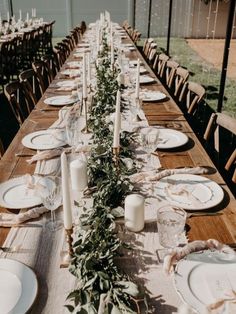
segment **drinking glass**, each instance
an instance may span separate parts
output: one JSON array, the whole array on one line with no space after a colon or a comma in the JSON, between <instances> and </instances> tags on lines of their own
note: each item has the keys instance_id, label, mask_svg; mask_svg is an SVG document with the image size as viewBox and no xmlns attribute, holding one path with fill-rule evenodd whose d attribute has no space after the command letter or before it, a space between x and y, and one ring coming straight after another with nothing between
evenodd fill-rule
<instances>
[{"instance_id":1,"label":"drinking glass","mask_svg":"<svg viewBox=\"0 0 236 314\"><path fill-rule=\"evenodd\" d=\"M179 245L180 237L184 230L187 214L182 208L178 208L170 205L169 204L163 206L158 209L157 214L157 225L159 237L159 241L161 245L165 248L173 248Z\"/></svg>"},{"instance_id":2,"label":"drinking glass","mask_svg":"<svg viewBox=\"0 0 236 314\"><path fill-rule=\"evenodd\" d=\"M56 219L55 210L62 205L62 195L61 182L61 178L59 177L47 176L49 177L42 178L40 181L40 194L42 202L45 207L46 208L51 211L51 221L46 223L46 225L50 230L54 231L62 227L62 225L63 225L61 220Z\"/></svg>"},{"instance_id":3,"label":"drinking glass","mask_svg":"<svg viewBox=\"0 0 236 314\"><path fill-rule=\"evenodd\" d=\"M66 131L67 143L72 147L76 147L79 142L79 129L78 118L76 114L69 118L68 119L66 125Z\"/></svg>"},{"instance_id":4,"label":"drinking glass","mask_svg":"<svg viewBox=\"0 0 236 314\"><path fill-rule=\"evenodd\" d=\"M146 127L141 129L140 137L141 139L141 144L146 152L148 153L147 158L146 163L147 161L147 166L151 168L153 167L152 156L151 157L152 152L154 152L159 142L159 129L157 128L150 127Z\"/></svg>"}]
</instances>

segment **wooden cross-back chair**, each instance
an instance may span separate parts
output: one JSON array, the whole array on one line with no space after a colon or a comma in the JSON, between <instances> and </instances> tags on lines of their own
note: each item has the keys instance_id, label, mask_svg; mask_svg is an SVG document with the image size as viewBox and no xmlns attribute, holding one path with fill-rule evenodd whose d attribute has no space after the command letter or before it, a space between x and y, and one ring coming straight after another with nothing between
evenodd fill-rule
<instances>
[{"instance_id":1,"label":"wooden cross-back chair","mask_svg":"<svg viewBox=\"0 0 236 314\"><path fill-rule=\"evenodd\" d=\"M188 114L193 115L196 111L197 108L203 99L205 95L205 91L204 87L197 83L193 82L187 82L185 83L180 95L180 101L182 104L183 110L187 112Z\"/></svg>"},{"instance_id":2,"label":"wooden cross-back chair","mask_svg":"<svg viewBox=\"0 0 236 314\"><path fill-rule=\"evenodd\" d=\"M181 67L177 67L176 71L175 71L173 79L168 82L168 86L172 92L174 96L177 100L180 95L184 85L187 80L188 80L189 76L189 72L188 70Z\"/></svg>"},{"instance_id":3,"label":"wooden cross-back chair","mask_svg":"<svg viewBox=\"0 0 236 314\"><path fill-rule=\"evenodd\" d=\"M170 88L170 86L171 86L174 79L175 74L178 67L179 67L179 63L175 62L177 61L172 60L168 60L166 63L166 67L165 71L166 75L165 81L166 85Z\"/></svg>"},{"instance_id":4,"label":"wooden cross-back chair","mask_svg":"<svg viewBox=\"0 0 236 314\"><path fill-rule=\"evenodd\" d=\"M34 70L33 69L29 69L24 71L19 74L19 79L25 91L26 94L27 92L29 96L34 104L35 105L36 105L38 101L42 96L42 89L40 85L40 82Z\"/></svg>"},{"instance_id":5,"label":"wooden cross-back chair","mask_svg":"<svg viewBox=\"0 0 236 314\"><path fill-rule=\"evenodd\" d=\"M206 146L210 149L213 149L216 163L217 163L219 167L224 167L226 171L230 173L231 179L235 184L236 182L236 119L230 116L223 113L213 113L210 118L205 132L204 137L208 145Z\"/></svg>"},{"instance_id":6,"label":"wooden cross-back chair","mask_svg":"<svg viewBox=\"0 0 236 314\"><path fill-rule=\"evenodd\" d=\"M41 59L44 63L46 68L46 72L48 75L48 81L50 84L56 75L57 73L57 65L54 54L52 53L53 54L44 55Z\"/></svg>"},{"instance_id":7,"label":"wooden cross-back chair","mask_svg":"<svg viewBox=\"0 0 236 314\"><path fill-rule=\"evenodd\" d=\"M151 43L153 43L154 39L152 38L147 38L144 42L143 49L143 53L146 57L148 52L148 51L150 47Z\"/></svg>"},{"instance_id":8,"label":"wooden cross-back chair","mask_svg":"<svg viewBox=\"0 0 236 314\"><path fill-rule=\"evenodd\" d=\"M22 124L34 107L34 103L33 103L31 98L25 93L24 89L19 81L14 81L12 82L7 84L4 89L5 94L7 98L12 111L20 127Z\"/></svg>"},{"instance_id":9,"label":"wooden cross-back chair","mask_svg":"<svg viewBox=\"0 0 236 314\"><path fill-rule=\"evenodd\" d=\"M160 78L163 80L165 72L166 66L167 61L170 59L169 56L163 53L162 53L158 55L157 56L157 60L154 61L154 67L155 71L159 77Z\"/></svg>"},{"instance_id":10,"label":"wooden cross-back chair","mask_svg":"<svg viewBox=\"0 0 236 314\"><path fill-rule=\"evenodd\" d=\"M32 67L35 72L37 76L42 93L43 94L49 85L51 79L44 61L37 61L32 63Z\"/></svg>"}]
</instances>

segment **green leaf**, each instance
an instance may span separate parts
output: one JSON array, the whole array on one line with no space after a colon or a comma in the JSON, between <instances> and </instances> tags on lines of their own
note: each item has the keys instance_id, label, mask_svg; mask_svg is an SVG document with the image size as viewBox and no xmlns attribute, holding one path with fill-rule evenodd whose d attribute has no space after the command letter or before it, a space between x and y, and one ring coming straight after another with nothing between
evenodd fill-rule
<instances>
[{"instance_id":1,"label":"green leaf","mask_svg":"<svg viewBox=\"0 0 236 314\"><path fill-rule=\"evenodd\" d=\"M123 292L124 292L134 297L136 297L139 293L139 292L138 288L136 284L130 281L120 281L116 283L120 286L121 286Z\"/></svg>"},{"instance_id":2,"label":"green leaf","mask_svg":"<svg viewBox=\"0 0 236 314\"><path fill-rule=\"evenodd\" d=\"M72 313L74 311L74 307L71 305L64 305L64 307L66 307L69 311L70 312Z\"/></svg>"}]
</instances>

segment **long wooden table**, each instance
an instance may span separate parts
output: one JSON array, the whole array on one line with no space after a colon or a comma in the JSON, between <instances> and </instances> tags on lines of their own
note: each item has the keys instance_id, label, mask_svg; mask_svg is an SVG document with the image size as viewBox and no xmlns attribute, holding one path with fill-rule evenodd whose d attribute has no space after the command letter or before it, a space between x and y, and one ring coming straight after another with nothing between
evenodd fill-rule
<instances>
[{"instance_id":1,"label":"long wooden table","mask_svg":"<svg viewBox=\"0 0 236 314\"><path fill-rule=\"evenodd\" d=\"M188 226L188 237L190 241L198 239L206 240L204 239L214 238L224 243L231 243L236 242L236 201L222 178L215 168L213 164L195 135L178 106L156 77L156 83L143 86L148 89L162 91L168 96L166 100L156 103L143 103L143 109L150 125L161 125L182 131L189 137L189 142L183 148L169 151L159 151L158 153L162 166L167 169L169 168L186 167L206 166L212 169L212 173L206 176L218 183L223 189L225 193L225 197L222 203L209 211L220 211L223 215L213 216L190 217L187 222ZM49 107L42 101L48 97L63 94L67 94L71 92L59 92L52 86L56 81L62 79L66 79L59 72L55 79L46 91L42 98L22 126L4 155L0 162L0 182L3 182L12 177L34 172L35 165L26 163L29 157L17 157L15 153L22 153L26 154L35 153L31 149L25 148L21 143L22 138L28 133L42 129L48 128L58 117L58 110L42 111ZM137 51L128 52L126 55L132 59L140 58L151 75L155 76L152 71L139 52ZM9 228L0 228L0 245L2 245L8 234ZM73 53L69 57L68 61L79 60L74 58ZM6 208L0 208L1 212L9 211ZM130 42L129 37L124 42ZM12 213L17 211L10 210ZM65 65L62 70L67 66Z\"/></svg>"}]
</instances>

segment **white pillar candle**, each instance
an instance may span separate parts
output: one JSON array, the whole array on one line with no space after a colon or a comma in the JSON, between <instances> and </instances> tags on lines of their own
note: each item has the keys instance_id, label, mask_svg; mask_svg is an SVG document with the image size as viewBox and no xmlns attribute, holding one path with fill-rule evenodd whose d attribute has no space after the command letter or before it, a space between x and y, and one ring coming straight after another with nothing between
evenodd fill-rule
<instances>
[{"instance_id":1,"label":"white pillar candle","mask_svg":"<svg viewBox=\"0 0 236 314\"><path fill-rule=\"evenodd\" d=\"M22 18L22 12L20 8L19 13L19 19L21 22Z\"/></svg>"},{"instance_id":2,"label":"white pillar candle","mask_svg":"<svg viewBox=\"0 0 236 314\"><path fill-rule=\"evenodd\" d=\"M70 167L71 181L72 190L78 191L82 191L86 188L88 184L87 167L87 163L85 160L79 159L75 159L70 163Z\"/></svg>"},{"instance_id":3,"label":"white pillar candle","mask_svg":"<svg viewBox=\"0 0 236 314\"><path fill-rule=\"evenodd\" d=\"M118 74L117 81L119 85L124 85L124 75L122 72Z\"/></svg>"},{"instance_id":4,"label":"white pillar candle","mask_svg":"<svg viewBox=\"0 0 236 314\"><path fill-rule=\"evenodd\" d=\"M84 51L83 56L83 99L86 99L87 97L87 86L86 71L86 55Z\"/></svg>"},{"instance_id":5,"label":"white pillar candle","mask_svg":"<svg viewBox=\"0 0 236 314\"><path fill-rule=\"evenodd\" d=\"M115 118L114 131L113 142L113 146L114 148L118 148L120 145L120 132L121 122L120 105L120 92L118 89L116 100L116 105Z\"/></svg>"},{"instance_id":6,"label":"white pillar candle","mask_svg":"<svg viewBox=\"0 0 236 314\"><path fill-rule=\"evenodd\" d=\"M141 231L144 227L144 197L138 194L130 194L132 195L128 195L125 199L125 212L124 216L125 220L125 225L127 229L133 231L133 232L137 232Z\"/></svg>"},{"instance_id":7,"label":"white pillar candle","mask_svg":"<svg viewBox=\"0 0 236 314\"><path fill-rule=\"evenodd\" d=\"M69 181L69 176L67 162L67 158L65 153L64 151L61 155L61 167L62 187L63 207L64 221L64 225L65 229L71 229L72 227L72 218L71 199Z\"/></svg>"},{"instance_id":8,"label":"white pillar candle","mask_svg":"<svg viewBox=\"0 0 236 314\"><path fill-rule=\"evenodd\" d=\"M136 77L136 81L135 94L135 98L138 99L139 99L139 91L140 85L139 87L140 83L140 59L138 59L137 68Z\"/></svg>"}]
</instances>

